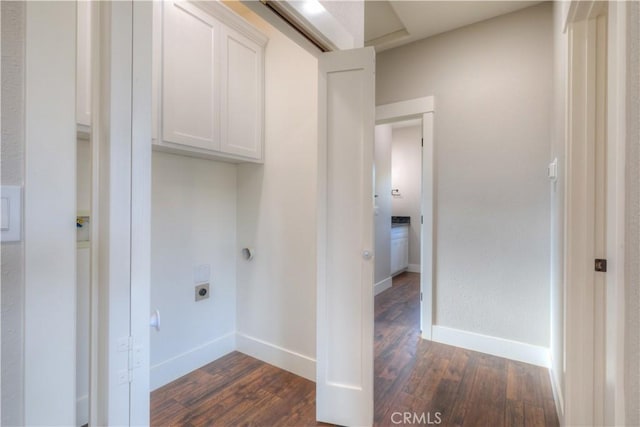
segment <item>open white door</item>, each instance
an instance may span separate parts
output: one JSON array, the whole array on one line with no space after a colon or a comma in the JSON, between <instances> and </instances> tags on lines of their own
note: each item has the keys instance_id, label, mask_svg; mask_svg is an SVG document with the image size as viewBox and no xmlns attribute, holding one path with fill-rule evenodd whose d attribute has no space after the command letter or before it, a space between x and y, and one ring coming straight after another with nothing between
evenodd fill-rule
<instances>
[{"instance_id":1,"label":"open white door","mask_svg":"<svg viewBox=\"0 0 640 427\"><path fill-rule=\"evenodd\" d=\"M371 48L324 53L319 58L318 255L317 358L317 391L316 400L318 421L347 426L367 426L373 423L373 355L374 295L373 283L374 263L373 258L374 236L373 225L374 189L373 163L375 108L375 51Z\"/></svg>"}]
</instances>

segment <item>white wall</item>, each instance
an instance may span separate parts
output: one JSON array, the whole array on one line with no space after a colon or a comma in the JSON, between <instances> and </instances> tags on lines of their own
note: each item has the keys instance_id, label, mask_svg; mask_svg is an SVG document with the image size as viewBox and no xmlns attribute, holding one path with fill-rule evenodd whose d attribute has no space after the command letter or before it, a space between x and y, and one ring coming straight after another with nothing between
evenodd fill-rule
<instances>
[{"instance_id":1,"label":"white wall","mask_svg":"<svg viewBox=\"0 0 640 427\"><path fill-rule=\"evenodd\" d=\"M549 211L550 207L548 182L545 173L550 151L550 114L552 87L552 9L549 2L381 53L377 59L377 105L431 95L435 95L436 107L434 130L436 159L436 245L435 324L452 328L544 347L549 347Z\"/></svg>"},{"instance_id":2,"label":"white wall","mask_svg":"<svg viewBox=\"0 0 640 427\"><path fill-rule=\"evenodd\" d=\"M1 47L2 57L1 64L2 84L1 115L2 119L1 168L1 185L23 185L24 175L24 83L25 14L26 2L1 2ZM1 398L0 405L2 409L0 424L4 426L23 425L23 403L24 383L23 379L24 301L24 246L22 242L2 243L1 250L1 334L2 338L1 357Z\"/></svg>"},{"instance_id":3,"label":"white wall","mask_svg":"<svg viewBox=\"0 0 640 427\"><path fill-rule=\"evenodd\" d=\"M236 166L232 164L154 152L152 167L151 276L151 310L159 309L161 313L161 330L151 332L151 388L154 389L183 375L233 350L235 345L234 336L236 325L235 295L236 289ZM210 298L195 303L194 266L207 264L211 267Z\"/></svg>"},{"instance_id":4,"label":"white wall","mask_svg":"<svg viewBox=\"0 0 640 427\"><path fill-rule=\"evenodd\" d=\"M411 221L409 228L409 261L410 269L419 271L420 261L420 227L422 178L421 177L422 162L421 158L422 154L421 142L422 136L422 125L399 127L393 127L393 136L391 160L392 166L392 189L400 189L400 196L392 197L392 216L411 216Z\"/></svg>"},{"instance_id":5,"label":"white wall","mask_svg":"<svg viewBox=\"0 0 640 427\"><path fill-rule=\"evenodd\" d=\"M317 147L317 60L306 51L245 9L243 5L234 4L234 8L241 13L269 37L265 59L265 162L264 166L247 164L238 166L238 225L237 248L252 247L255 251L254 259L250 261L237 258L237 307L238 349L275 365L311 379L315 379L316 312L316 197Z\"/></svg>"},{"instance_id":6,"label":"white wall","mask_svg":"<svg viewBox=\"0 0 640 427\"><path fill-rule=\"evenodd\" d=\"M550 240L550 340L551 370L555 388L560 398L557 402L557 409L562 420L564 412L564 403L562 399L564 392L564 264L564 228L565 214L564 209L566 180L565 182L566 117L568 62L568 35L563 31L569 6L569 2L553 2L554 67L554 75L552 121L552 131L550 159L558 158L558 177L556 182L550 184L551 193Z\"/></svg>"},{"instance_id":7,"label":"white wall","mask_svg":"<svg viewBox=\"0 0 640 427\"><path fill-rule=\"evenodd\" d=\"M24 231L25 288L24 321L24 424L29 425L71 425L75 423L76 411L75 387L76 321L75 309L76 297L76 228L74 221L76 210L76 172L75 167L76 145L76 125L75 121L76 5L72 2L27 2L26 9L25 152Z\"/></svg>"},{"instance_id":8,"label":"white wall","mask_svg":"<svg viewBox=\"0 0 640 427\"><path fill-rule=\"evenodd\" d=\"M392 186L391 171L392 141L392 128L389 124L375 126L375 147L374 151L375 161L375 217L374 221L375 231L375 263L374 282L376 294L391 286L390 255L392 203L391 190Z\"/></svg>"}]
</instances>

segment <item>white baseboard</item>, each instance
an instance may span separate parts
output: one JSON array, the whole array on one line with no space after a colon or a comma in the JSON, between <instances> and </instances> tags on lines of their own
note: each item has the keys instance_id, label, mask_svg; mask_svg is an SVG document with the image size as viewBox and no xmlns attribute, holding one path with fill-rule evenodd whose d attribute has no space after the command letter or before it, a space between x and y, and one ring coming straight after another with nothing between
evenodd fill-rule
<instances>
[{"instance_id":1,"label":"white baseboard","mask_svg":"<svg viewBox=\"0 0 640 427\"><path fill-rule=\"evenodd\" d=\"M407 270L405 271L416 273L420 273L421 271L421 265L419 264L409 264Z\"/></svg>"},{"instance_id":2,"label":"white baseboard","mask_svg":"<svg viewBox=\"0 0 640 427\"><path fill-rule=\"evenodd\" d=\"M547 368L550 367L549 349L547 348L491 336L484 335L437 325L432 326L432 340L438 342L463 348L527 363Z\"/></svg>"},{"instance_id":3,"label":"white baseboard","mask_svg":"<svg viewBox=\"0 0 640 427\"><path fill-rule=\"evenodd\" d=\"M151 367L150 374L150 389L154 390L231 352L236 350L235 333L231 332L216 339Z\"/></svg>"},{"instance_id":4,"label":"white baseboard","mask_svg":"<svg viewBox=\"0 0 640 427\"><path fill-rule=\"evenodd\" d=\"M382 292L392 287L392 279L393 278L389 277L379 282L374 285L374 295L377 295Z\"/></svg>"},{"instance_id":5,"label":"white baseboard","mask_svg":"<svg viewBox=\"0 0 640 427\"><path fill-rule=\"evenodd\" d=\"M76 425L82 426L89 423L89 396L85 395L77 398L76 405Z\"/></svg>"},{"instance_id":6,"label":"white baseboard","mask_svg":"<svg viewBox=\"0 0 640 427\"><path fill-rule=\"evenodd\" d=\"M236 336L237 350L248 355L312 381L316 382L316 361L312 358L292 351L253 337L238 332Z\"/></svg>"},{"instance_id":7,"label":"white baseboard","mask_svg":"<svg viewBox=\"0 0 640 427\"><path fill-rule=\"evenodd\" d=\"M561 389L555 374L552 367L554 366L552 360L550 360L549 374L553 395L557 414L560 426L564 425L564 401Z\"/></svg>"}]
</instances>

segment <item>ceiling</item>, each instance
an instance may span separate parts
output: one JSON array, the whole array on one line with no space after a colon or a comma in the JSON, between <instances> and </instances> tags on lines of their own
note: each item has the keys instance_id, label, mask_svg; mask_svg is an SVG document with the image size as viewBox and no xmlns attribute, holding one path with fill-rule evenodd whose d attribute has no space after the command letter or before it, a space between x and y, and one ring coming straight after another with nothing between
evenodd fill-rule
<instances>
[{"instance_id":1,"label":"ceiling","mask_svg":"<svg viewBox=\"0 0 640 427\"><path fill-rule=\"evenodd\" d=\"M365 0L365 45L376 47L376 51L380 51L406 44L438 34L535 5L541 1L487 1L483 0L461 1L449 1Z\"/></svg>"}]
</instances>

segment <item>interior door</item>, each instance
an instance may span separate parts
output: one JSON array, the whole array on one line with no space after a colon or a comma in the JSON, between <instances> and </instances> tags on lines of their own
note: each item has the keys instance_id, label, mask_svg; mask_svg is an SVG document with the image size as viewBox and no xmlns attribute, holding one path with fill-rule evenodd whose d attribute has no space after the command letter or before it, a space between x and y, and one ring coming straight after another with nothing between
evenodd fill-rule
<instances>
[{"instance_id":1,"label":"interior door","mask_svg":"<svg viewBox=\"0 0 640 427\"><path fill-rule=\"evenodd\" d=\"M373 423L373 360L374 290L373 286L374 264L373 258L374 236L374 181L373 168L375 105L375 51L371 48L324 53L319 58L319 112L318 251L317 362L316 404L318 421L348 426L367 426Z\"/></svg>"}]
</instances>

